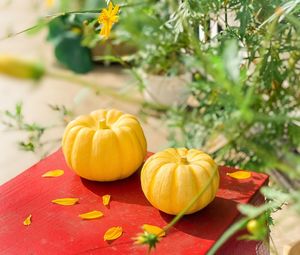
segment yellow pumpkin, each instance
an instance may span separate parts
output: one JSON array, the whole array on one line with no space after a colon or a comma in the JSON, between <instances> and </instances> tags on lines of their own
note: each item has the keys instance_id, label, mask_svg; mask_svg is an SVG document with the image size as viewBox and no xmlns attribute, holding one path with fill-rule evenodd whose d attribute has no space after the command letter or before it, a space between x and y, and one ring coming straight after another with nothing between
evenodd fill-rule
<instances>
[{"instance_id":1,"label":"yellow pumpkin","mask_svg":"<svg viewBox=\"0 0 300 255\"><path fill-rule=\"evenodd\" d=\"M67 164L71 168L80 176L89 180L104 181L111 181L128 177L136 171L142 164L147 152L147 146L144 134L141 126L135 116L116 110L103 110L101 109L84 116L80 116L68 124L63 135L62 148Z\"/></svg>"},{"instance_id":2,"label":"yellow pumpkin","mask_svg":"<svg viewBox=\"0 0 300 255\"><path fill-rule=\"evenodd\" d=\"M193 213L207 206L214 198L219 186L219 174L217 165L211 157L203 152L195 149L178 148L180 149L170 148L152 155L145 163L141 172L141 181L142 189L146 197L151 204L158 209L166 213L176 215L188 206L191 201L197 196L197 194L207 186L206 190L186 213L187 214Z\"/></svg>"}]
</instances>

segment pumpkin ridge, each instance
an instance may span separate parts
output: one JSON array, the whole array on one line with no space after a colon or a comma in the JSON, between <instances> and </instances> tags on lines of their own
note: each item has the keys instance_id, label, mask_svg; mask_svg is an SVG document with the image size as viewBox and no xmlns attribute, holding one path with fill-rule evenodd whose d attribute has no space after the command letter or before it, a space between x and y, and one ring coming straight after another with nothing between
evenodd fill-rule
<instances>
[{"instance_id":1,"label":"pumpkin ridge","mask_svg":"<svg viewBox=\"0 0 300 255\"><path fill-rule=\"evenodd\" d=\"M156 176L158 173L160 169L163 165L167 165L166 164L164 161L163 163L162 163L156 167L153 171L154 173L152 174L150 182L148 184L148 193L147 191L146 197L148 197L151 202L152 199L152 189L153 189L152 185L154 181ZM170 163L166 163L168 164L172 164Z\"/></svg>"},{"instance_id":2,"label":"pumpkin ridge","mask_svg":"<svg viewBox=\"0 0 300 255\"><path fill-rule=\"evenodd\" d=\"M110 109L112 110L107 111L106 117L105 117L107 120L109 124L110 125L114 125L121 117L125 115L123 112L115 109Z\"/></svg>"},{"instance_id":3,"label":"pumpkin ridge","mask_svg":"<svg viewBox=\"0 0 300 255\"><path fill-rule=\"evenodd\" d=\"M218 167L216 164L215 169L216 170L212 173L215 175L212 182L212 185L214 193L216 193L217 190L219 186L220 179ZM213 197L211 201L215 198Z\"/></svg>"},{"instance_id":4,"label":"pumpkin ridge","mask_svg":"<svg viewBox=\"0 0 300 255\"><path fill-rule=\"evenodd\" d=\"M190 154L191 160L189 161L193 162L202 160L200 161L209 161L211 165L212 163L213 165L214 161L211 156L204 152L199 150L200 151L194 150L196 149L191 149L188 154L189 156Z\"/></svg>"},{"instance_id":5,"label":"pumpkin ridge","mask_svg":"<svg viewBox=\"0 0 300 255\"><path fill-rule=\"evenodd\" d=\"M131 128L127 126L124 126L119 128L123 130L123 132L125 132L129 139L131 143L131 149L134 150L133 156L134 155L140 154L136 152L138 152L138 146L136 146L136 143L134 138L133 137L131 131L130 133L131 129ZM141 163L143 160L144 159L141 159Z\"/></svg>"},{"instance_id":6,"label":"pumpkin ridge","mask_svg":"<svg viewBox=\"0 0 300 255\"><path fill-rule=\"evenodd\" d=\"M92 152L89 158L89 162L90 166L89 165L90 176L95 176L98 169L95 168L93 164L97 159L98 157L98 153L99 149L98 148L99 144L98 144L97 140L100 140L102 135L100 130L97 130L94 134L93 138L91 144L92 142L92 148L91 150ZM101 160L100 158L99 160Z\"/></svg>"},{"instance_id":7,"label":"pumpkin ridge","mask_svg":"<svg viewBox=\"0 0 300 255\"><path fill-rule=\"evenodd\" d=\"M170 203L169 207L171 212L173 212L174 202L174 198L178 197L177 196L176 192L173 191L176 191L177 179L177 169L178 165L175 164L173 169L171 171L173 172L170 182L171 180L172 185L171 186L171 192L172 196L170 198ZM177 201L176 202L177 204Z\"/></svg>"},{"instance_id":8,"label":"pumpkin ridge","mask_svg":"<svg viewBox=\"0 0 300 255\"><path fill-rule=\"evenodd\" d=\"M189 154L187 152L189 151L185 148L176 148L175 150L177 155L180 157L185 157Z\"/></svg>"},{"instance_id":9,"label":"pumpkin ridge","mask_svg":"<svg viewBox=\"0 0 300 255\"><path fill-rule=\"evenodd\" d=\"M189 165L188 168L189 166L189 171L192 176L192 178L196 181L192 182L195 184L197 193L196 194L201 191L199 190L203 188L201 184L199 185L197 180L199 179L198 178L195 172L195 171L192 166ZM199 204L201 204L201 196L195 203L191 209L194 209L195 206L195 208L198 207ZM200 180L198 181L200 182L202 181Z\"/></svg>"},{"instance_id":10,"label":"pumpkin ridge","mask_svg":"<svg viewBox=\"0 0 300 255\"><path fill-rule=\"evenodd\" d=\"M201 165L204 170L205 168L205 172L208 173L210 174L208 174L209 178L213 178L212 177L215 173L215 168L214 170L211 174L209 171L205 166ZM214 189L213 185L210 185L210 193L211 191L210 196L211 197L210 200L211 202L214 197Z\"/></svg>"},{"instance_id":11,"label":"pumpkin ridge","mask_svg":"<svg viewBox=\"0 0 300 255\"><path fill-rule=\"evenodd\" d=\"M71 153L67 153L67 151L64 151L65 145L68 141L67 147L71 147L71 150L70 150L72 153L72 148L74 144L74 139L75 138L71 139L71 143L69 140L70 139L68 139L71 133L70 131L74 128L80 129L80 127L74 126L73 126L67 131L69 132L65 132L64 137L62 144L63 150L65 155L66 154L67 154L66 161L70 166L71 167L71 155L72 155ZM76 138L78 131L76 131L78 130L74 131L74 137ZM72 144L69 144L70 143Z\"/></svg>"},{"instance_id":12,"label":"pumpkin ridge","mask_svg":"<svg viewBox=\"0 0 300 255\"><path fill-rule=\"evenodd\" d=\"M114 124L118 127L120 128L121 127L128 127L128 125L122 123L123 120L126 124L126 121L128 121L128 119L135 121L133 122L138 122L136 118L133 115L129 114L124 114L122 115L116 120Z\"/></svg>"},{"instance_id":13,"label":"pumpkin ridge","mask_svg":"<svg viewBox=\"0 0 300 255\"><path fill-rule=\"evenodd\" d=\"M162 152L165 152L169 154L170 156L171 157L178 158L178 156L180 156L175 148L169 148L164 151Z\"/></svg>"},{"instance_id":14,"label":"pumpkin ridge","mask_svg":"<svg viewBox=\"0 0 300 255\"><path fill-rule=\"evenodd\" d=\"M96 131L87 127L84 128L80 130L84 130L85 133L83 135L86 139L86 143L84 147L86 149L83 149L84 155L81 155L80 158L79 162L77 162L77 164L85 169L89 169L90 168L91 150L92 149L90 145L92 140L94 136ZM80 146L82 152L82 145L83 147L82 143ZM84 163L81 162L83 161ZM84 156L84 160L83 158ZM86 161L87 159L87 163Z\"/></svg>"},{"instance_id":15,"label":"pumpkin ridge","mask_svg":"<svg viewBox=\"0 0 300 255\"><path fill-rule=\"evenodd\" d=\"M73 151L75 146L75 142L78 136L79 131L83 128L80 126L76 129L77 130L73 132L75 133L74 135L74 139L73 137L71 145L67 145L71 147L69 155L68 160L69 163L71 168L73 168L72 159ZM75 127L71 128L71 130L74 128L78 127L77 126L73 126ZM70 133L71 132L68 132L68 136Z\"/></svg>"},{"instance_id":16,"label":"pumpkin ridge","mask_svg":"<svg viewBox=\"0 0 300 255\"><path fill-rule=\"evenodd\" d=\"M126 113L124 114L121 116L119 116L121 117L117 120L125 118L126 119L131 119L137 122L138 121L136 117L135 116L131 114Z\"/></svg>"},{"instance_id":17,"label":"pumpkin ridge","mask_svg":"<svg viewBox=\"0 0 300 255\"><path fill-rule=\"evenodd\" d=\"M163 176L157 177L160 179L166 180L166 182L170 182L170 180L166 178L167 173L168 174L171 175L171 179L172 178L172 174L175 167L176 170L177 166L176 164L168 163L166 164L164 164L160 167L158 172L156 173L159 174L159 173ZM158 202L155 198L157 204L155 205L156 207L157 205L158 204L165 204L165 205L170 203L170 196L168 199L169 203L164 201L162 201L162 195L160 194L164 194L166 190L165 184L161 182L159 186L158 185L156 185L156 189L159 187L158 192L157 192L159 195ZM163 210L167 211L170 211L168 207ZM172 189L172 182L171 184L171 191ZM156 178L156 176L153 177Z\"/></svg>"},{"instance_id":18,"label":"pumpkin ridge","mask_svg":"<svg viewBox=\"0 0 300 255\"><path fill-rule=\"evenodd\" d=\"M211 178L211 174L209 170L201 164L202 165L198 164L190 164L192 165L190 166L195 165L201 168L201 170L203 170L208 178ZM211 184L210 187L211 197L214 196L214 189ZM208 189L204 192L206 192L210 189ZM211 201L211 198L210 199Z\"/></svg>"},{"instance_id":19,"label":"pumpkin ridge","mask_svg":"<svg viewBox=\"0 0 300 255\"><path fill-rule=\"evenodd\" d=\"M124 162L121 151L120 150L120 143L118 135L116 134L114 128L111 129L113 136L114 134L117 146L118 154L120 162L120 179L123 175L124 170L123 166L123 162Z\"/></svg>"},{"instance_id":20,"label":"pumpkin ridge","mask_svg":"<svg viewBox=\"0 0 300 255\"><path fill-rule=\"evenodd\" d=\"M211 158L206 156L205 153L201 152L202 153L195 154L189 157L191 157L191 158L190 162L194 162L206 160L209 158L210 160Z\"/></svg>"},{"instance_id":21,"label":"pumpkin ridge","mask_svg":"<svg viewBox=\"0 0 300 255\"><path fill-rule=\"evenodd\" d=\"M138 167L141 165L144 160L145 157L147 152L145 148L144 150L144 146L141 143L140 139L139 139L135 129L129 126L129 130L131 130L134 132L130 132L130 136L134 143L134 144L138 144L137 148L139 147L141 153L138 154L141 155L140 164ZM145 140L144 134L143 137Z\"/></svg>"},{"instance_id":22,"label":"pumpkin ridge","mask_svg":"<svg viewBox=\"0 0 300 255\"><path fill-rule=\"evenodd\" d=\"M91 140L91 151L90 155L88 159L88 168L90 172L90 176L92 176L95 174L93 173L94 171L92 164L94 156L94 153L93 152L95 151L94 146L94 140L96 136L97 132L98 131L95 131Z\"/></svg>"},{"instance_id":23,"label":"pumpkin ridge","mask_svg":"<svg viewBox=\"0 0 300 255\"><path fill-rule=\"evenodd\" d=\"M146 148L144 148L143 143L142 145L140 139L139 139L136 131L135 128L129 126L129 128L133 131L135 138L135 140L137 140L141 151L143 152L143 159L146 155ZM145 137L144 138L145 140Z\"/></svg>"},{"instance_id":24,"label":"pumpkin ridge","mask_svg":"<svg viewBox=\"0 0 300 255\"><path fill-rule=\"evenodd\" d=\"M206 173L209 178L211 175L210 171L206 168L204 167L203 166L201 163L198 162L200 161L193 161L195 162L191 162L190 165L192 165L190 166L195 165L201 168ZM199 163L197 164L196 162L197 162Z\"/></svg>"},{"instance_id":25,"label":"pumpkin ridge","mask_svg":"<svg viewBox=\"0 0 300 255\"><path fill-rule=\"evenodd\" d=\"M138 144L135 137L132 133L131 129L127 126L121 126L117 128L124 138L125 136L126 138L128 143L126 147L130 149L131 154L130 156L126 155L132 159L126 162L131 166L130 172L132 173L127 172L126 176L124 178L128 176L134 172L139 168L142 163L144 159L144 155L141 155L141 152ZM118 138L122 139L121 137ZM121 141L120 141L121 143L123 142ZM134 166L134 170L133 168Z\"/></svg>"},{"instance_id":26,"label":"pumpkin ridge","mask_svg":"<svg viewBox=\"0 0 300 255\"><path fill-rule=\"evenodd\" d=\"M83 128L79 128L79 129L75 136L73 140L74 141L72 146L70 155L73 155L74 154L74 150L78 148L76 148L78 138L80 138L80 137L79 133L80 134L82 130L84 130ZM73 166L76 165L76 161L78 160L78 157L72 157L71 160L71 166L73 169ZM74 163L74 159L75 161L75 165Z\"/></svg>"}]
</instances>

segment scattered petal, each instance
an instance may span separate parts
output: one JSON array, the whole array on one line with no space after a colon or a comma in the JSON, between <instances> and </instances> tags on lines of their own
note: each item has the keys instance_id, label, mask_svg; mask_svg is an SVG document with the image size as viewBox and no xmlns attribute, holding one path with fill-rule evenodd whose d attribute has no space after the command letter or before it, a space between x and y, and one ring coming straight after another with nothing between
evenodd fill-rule
<instances>
[{"instance_id":1,"label":"scattered petal","mask_svg":"<svg viewBox=\"0 0 300 255\"><path fill-rule=\"evenodd\" d=\"M68 206L76 204L79 200L78 198L62 198L58 199L52 200L52 204L53 203L61 205Z\"/></svg>"},{"instance_id":2,"label":"scattered petal","mask_svg":"<svg viewBox=\"0 0 300 255\"><path fill-rule=\"evenodd\" d=\"M123 231L122 227L118 226L114 227L112 227L107 230L104 235L104 241L110 241L114 240L118 238L122 235Z\"/></svg>"},{"instance_id":3,"label":"scattered petal","mask_svg":"<svg viewBox=\"0 0 300 255\"><path fill-rule=\"evenodd\" d=\"M58 177L63 175L64 173L64 171L62 170L59 169L55 170L49 171L43 174L42 177Z\"/></svg>"},{"instance_id":4,"label":"scattered petal","mask_svg":"<svg viewBox=\"0 0 300 255\"><path fill-rule=\"evenodd\" d=\"M103 196L102 197L103 205L108 206L110 202L111 196L109 195L105 195Z\"/></svg>"},{"instance_id":5,"label":"scattered petal","mask_svg":"<svg viewBox=\"0 0 300 255\"><path fill-rule=\"evenodd\" d=\"M88 219L86 220L93 219L97 219L103 217L104 214L100 211L97 211L95 210L93 211L81 214L78 216L82 219Z\"/></svg>"},{"instance_id":6,"label":"scattered petal","mask_svg":"<svg viewBox=\"0 0 300 255\"><path fill-rule=\"evenodd\" d=\"M229 176L236 179L246 179L251 177L251 172L245 171L235 171L237 172L227 173L228 177Z\"/></svg>"},{"instance_id":7,"label":"scattered petal","mask_svg":"<svg viewBox=\"0 0 300 255\"><path fill-rule=\"evenodd\" d=\"M23 222L23 223L25 226L29 226L31 224L31 220L32 216L31 213Z\"/></svg>"},{"instance_id":8,"label":"scattered petal","mask_svg":"<svg viewBox=\"0 0 300 255\"><path fill-rule=\"evenodd\" d=\"M165 231L161 228L157 226L146 224L145 223L142 227L143 230L147 232L158 236L158 237L162 237L165 236Z\"/></svg>"}]
</instances>

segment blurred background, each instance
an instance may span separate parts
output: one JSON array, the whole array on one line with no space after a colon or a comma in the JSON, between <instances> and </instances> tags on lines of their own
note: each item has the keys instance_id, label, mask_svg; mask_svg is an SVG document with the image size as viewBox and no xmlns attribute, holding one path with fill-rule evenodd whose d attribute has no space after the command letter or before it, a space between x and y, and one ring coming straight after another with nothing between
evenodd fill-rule
<instances>
[{"instance_id":1,"label":"blurred background","mask_svg":"<svg viewBox=\"0 0 300 255\"><path fill-rule=\"evenodd\" d=\"M92 91L73 82L62 79L57 80L50 77L37 82L15 79L10 77L0 76L0 106L1 112L15 109L15 105L22 102L24 115L28 123L38 123L43 126L47 126L58 125L56 127L47 132L43 138L44 141L53 141L45 151L49 153L59 148L59 141L65 126L60 121L60 113L52 110L48 104L67 107L65 108L72 109L75 115L86 114L94 110L102 108L115 108L130 113L137 114L140 106L133 103L127 103L105 95L97 95ZM5 54L14 56L18 58L40 62L47 66L50 70L65 69L55 59L53 46L46 41L47 35L47 28L37 34L31 35L24 33L0 41L0 54ZM0 163L1 168L0 175L0 182L2 183L12 178L29 167L40 159L41 154L29 153L19 148L18 143L27 138L26 132L17 132L14 130L9 130L3 125L1 125L0 140L1 138L0 151L1 152ZM0 24L2 28L0 37L3 38L10 34L14 34L30 27L36 24L40 17L48 16L49 8L46 1L27 1L15 0L13 1L3 1L1 4ZM116 91L126 89L131 81L129 75L125 73L120 66L104 66L100 64L96 68L83 76L90 81L97 81L97 84L117 88ZM148 147L150 151L156 151L167 146L166 135L166 130L153 118L149 118L143 125L148 143Z\"/></svg>"},{"instance_id":2,"label":"blurred background","mask_svg":"<svg viewBox=\"0 0 300 255\"><path fill-rule=\"evenodd\" d=\"M135 0L114 1L121 4L119 21L113 27L108 40L99 35L101 27L97 20L101 9L107 7L105 0L1 0L0 8L0 72L5 74L0 76L0 112L1 116L0 131L0 183L4 183L60 147L60 139L66 123L79 114L85 114L100 108L116 108L139 116L147 138L149 151L157 151L170 146L200 148L213 155L219 164L224 164L269 174L271 178L270 190L264 195L271 201L281 198L280 205L266 210L275 225L271 225L271 236L272 254L286 254L293 243L300 240L299 136L300 66L299 5L299 1L211 1L204 3L195 0L183 1L151 0L140 2ZM15 70L24 70L23 74Z\"/></svg>"}]
</instances>

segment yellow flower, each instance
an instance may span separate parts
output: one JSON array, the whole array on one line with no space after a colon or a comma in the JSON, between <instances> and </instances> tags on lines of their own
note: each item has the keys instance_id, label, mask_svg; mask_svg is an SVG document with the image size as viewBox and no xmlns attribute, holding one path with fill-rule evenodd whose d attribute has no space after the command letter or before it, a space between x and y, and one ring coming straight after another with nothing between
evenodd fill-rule
<instances>
[{"instance_id":1,"label":"yellow flower","mask_svg":"<svg viewBox=\"0 0 300 255\"><path fill-rule=\"evenodd\" d=\"M54 0L46 0L46 4L47 8L49 8L53 7L54 4Z\"/></svg>"},{"instance_id":2,"label":"yellow flower","mask_svg":"<svg viewBox=\"0 0 300 255\"><path fill-rule=\"evenodd\" d=\"M141 245L148 245L149 251L150 252L152 248L155 248L157 243L160 241L160 237L154 234L150 233L149 233L146 231L143 232L145 233L140 233L134 238L133 238L135 242L134 243L134 244Z\"/></svg>"},{"instance_id":3,"label":"yellow flower","mask_svg":"<svg viewBox=\"0 0 300 255\"><path fill-rule=\"evenodd\" d=\"M107 40L108 36L109 38L110 32L114 23L118 22L118 18L119 6L117 5L113 6L112 2L110 2L107 10L105 7L100 14L98 18L98 22L103 25L102 26L100 33L100 35L104 36Z\"/></svg>"}]
</instances>

